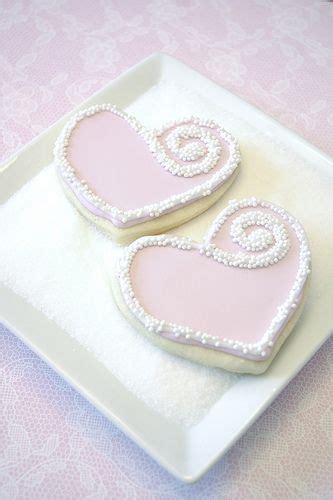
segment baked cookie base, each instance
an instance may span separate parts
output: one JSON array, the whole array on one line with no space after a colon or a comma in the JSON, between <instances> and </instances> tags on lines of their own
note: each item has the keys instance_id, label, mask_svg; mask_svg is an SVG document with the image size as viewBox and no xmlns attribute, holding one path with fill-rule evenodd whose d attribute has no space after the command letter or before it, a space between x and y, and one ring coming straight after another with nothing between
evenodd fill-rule
<instances>
[{"instance_id":1,"label":"baked cookie base","mask_svg":"<svg viewBox=\"0 0 333 500\"><path fill-rule=\"evenodd\" d=\"M207 366L221 368L231 372L258 375L263 373L267 370L283 344L286 340L296 324L302 312L307 294L308 282L303 291L302 299L297 309L281 333L272 351L271 355L268 359L261 361L250 360L224 352L198 346L183 344L172 341L157 334L148 331L143 325L128 309L122 295L117 279L114 275L111 281L114 298L121 312L134 328L144 335L147 339L157 346L171 353L190 360Z\"/></svg>"},{"instance_id":2,"label":"baked cookie base","mask_svg":"<svg viewBox=\"0 0 333 500\"><path fill-rule=\"evenodd\" d=\"M210 195L181 207L178 209L154 219L150 220L131 226L123 228L116 227L112 222L105 218L95 215L82 205L75 195L62 178L58 171L60 181L66 195L69 199L82 215L109 234L114 241L120 244L127 244L142 236L154 235L166 232L175 227L181 225L199 215L215 203L227 190L231 185L237 176L240 168L238 166L233 173L224 184Z\"/></svg>"}]
</instances>

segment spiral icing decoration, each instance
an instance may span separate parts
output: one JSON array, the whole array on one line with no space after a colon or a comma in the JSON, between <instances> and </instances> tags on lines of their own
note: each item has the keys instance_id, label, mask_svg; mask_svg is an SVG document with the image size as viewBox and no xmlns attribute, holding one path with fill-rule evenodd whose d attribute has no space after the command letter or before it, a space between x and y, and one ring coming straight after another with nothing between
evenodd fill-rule
<instances>
[{"instance_id":1,"label":"spiral icing decoration","mask_svg":"<svg viewBox=\"0 0 333 500\"><path fill-rule=\"evenodd\" d=\"M110 102L91 106L78 112L68 121L57 139L54 150L55 162L63 179L81 203L88 202L91 211L97 209L99 213L119 227L132 225L151 219L156 218L209 195L230 179L237 171L240 161L240 151L236 140L230 133L211 120L205 120L193 117L172 122L158 130L149 129L133 116L128 114ZM112 113L125 120L147 145L149 151L157 161L157 168L161 166L172 175L183 177L192 177L199 174L203 176L197 184L185 186L180 193L178 189L165 198L136 207L127 209L112 204L93 190L89 183L78 175L76 169L71 163L68 148L72 133L80 122L102 112ZM224 149L229 152L229 156L221 161L222 153ZM215 167L212 174L203 177Z\"/></svg>"},{"instance_id":2,"label":"spiral icing decoration","mask_svg":"<svg viewBox=\"0 0 333 500\"><path fill-rule=\"evenodd\" d=\"M230 157L234 161L239 161L239 155L238 148L233 137L226 131L210 120L205 120L194 118L188 121L175 123L167 126L161 130L156 132L156 144L155 155L159 163L168 171L175 176L186 177L191 177L202 174L206 174L216 167L220 161L223 146L229 145Z\"/></svg>"},{"instance_id":3,"label":"spiral icing decoration","mask_svg":"<svg viewBox=\"0 0 333 500\"><path fill-rule=\"evenodd\" d=\"M287 228L283 221L272 214L259 208L267 208L266 204L262 203L257 209L244 212L233 218L230 228L230 235L232 242L240 247L240 251L235 253L219 248L212 242L227 218L243 208L253 207L257 207L257 201L250 200L247 204L242 203L242 207L234 203L225 209L213 225L200 252L214 258L218 262L230 266L251 269L265 267L275 264L285 257L290 247L290 240Z\"/></svg>"}]
</instances>

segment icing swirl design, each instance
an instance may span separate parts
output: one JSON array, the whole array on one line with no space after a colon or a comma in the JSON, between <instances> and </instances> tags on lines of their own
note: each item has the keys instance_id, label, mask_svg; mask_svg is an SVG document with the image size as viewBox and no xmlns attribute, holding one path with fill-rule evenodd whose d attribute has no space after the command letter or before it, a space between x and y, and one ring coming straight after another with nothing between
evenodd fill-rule
<instances>
[{"instance_id":1,"label":"icing swirl design","mask_svg":"<svg viewBox=\"0 0 333 500\"><path fill-rule=\"evenodd\" d=\"M208 231L202 244L188 238L170 235L148 236L137 240L124 250L119 263L118 280L122 296L126 306L137 319L149 331L181 343L204 346L211 349L219 350L252 360L263 360L269 357L279 336L301 302L305 285L311 269L311 256L305 232L299 222L283 209L265 201L250 198L241 200L232 200L226 208L221 212ZM293 284L280 304L260 340L249 342L207 333L188 326L152 316L139 301L134 292L131 271L131 267L137 253L148 247L169 247L187 252L197 252L224 265L228 266L252 269L251 274L256 273L255 268L274 266L280 260L286 257L291 245L291 230L299 243L299 253L298 266ZM242 212L230 221L230 234L233 244L239 245L244 251L234 253L218 248L214 241L225 222L237 212Z\"/></svg>"},{"instance_id":2,"label":"icing swirl design","mask_svg":"<svg viewBox=\"0 0 333 500\"><path fill-rule=\"evenodd\" d=\"M147 129L134 117L119 109L114 104L99 104L80 111L69 120L56 141L54 152L55 162L63 179L83 205L96 215L108 219L115 225L119 227L128 227L163 215L202 198L210 195L227 181L234 174L240 162L240 153L238 144L232 135L213 121L194 117L190 117L179 121L174 121L157 130ZM190 185L183 192L172 194L165 198L155 202L127 209L111 204L93 190L87 181L79 176L69 159L68 154L72 134L80 122L96 114L105 112L111 113L127 121L128 125L143 139L159 165L172 175L187 178L202 174L204 178L196 186ZM222 161L222 152L225 148L228 153L227 158ZM212 175L208 174L216 167Z\"/></svg>"},{"instance_id":3,"label":"icing swirl design","mask_svg":"<svg viewBox=\"0 0 333 500\"><path fill-rule=\"evenodd\" d=\"M195 119L191 122L183 123L158 131L156 135L157 139L156 157L160 164L168 171L176 176L191 177L198 175L207 173L216 166L221 158L222 144L221 139L228 142L229 134L220 128L213 122ZM160 140L164 137L164 141Z\"/></svg>"},{"instance_id":4,"label":"icing swirl design","mask_svg":"<svg viewBox=\"0 0 333 500\"><path fill-rule=\"evenodd\" d=\"M253 210L241 214L234 218L231 224L230 231L230 235L233 242L241 247L246 252L241 252L233 253L219 248L213 243L209 243L203 246L201 253L206 253L207 256L211 256L218 262L230 266L250 269L260 267L265 267L276 264L280 260L284 258L290 247L290 240L287 229L284 223L272 215L260 210ZM210 242L217 233L229 215L226 215L215 222L213 231L209 236ZM251 227L253 231L247 232ZM232 207L231 213L235 213Z\"/></svg>"}]
</instances>

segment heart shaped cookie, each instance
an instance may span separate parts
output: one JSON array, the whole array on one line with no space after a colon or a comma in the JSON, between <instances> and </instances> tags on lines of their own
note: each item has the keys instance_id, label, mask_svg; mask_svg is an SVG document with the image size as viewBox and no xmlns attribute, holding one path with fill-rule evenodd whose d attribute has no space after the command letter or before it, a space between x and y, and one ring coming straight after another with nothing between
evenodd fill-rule
<instances>
[{"instance_id":1,"label":"heart shaped cookie","mask_svg":"<svg viewBox=\"0 0 333 500\"><path fill-rule=\"evenodd\" d=\"M191 118L168 124L160 130L148 130L133 117L109 104L92 106L76 114L65 126L56 143L54 154L63 187L71 200L84 215L109 232L114 239L120 242L130 241L141 235L155 234L181 224L204 211L218 199L233 181L236 176L240 159L238 145L232 136L213 121Z\"/></svg>"},{"instance_id":2,"label":"heart shaped cookie","mask_svg":"<svg viewBox=\"0 0 333 500\"><path fill-rule=\"evenodd\" d=\"M310 267L310 251L305 233L301 225L283 209L266 202L251 198L238 201L231 201L215 220L201 243L187 238L170 235L150 236L138 239L122 252L118 272L113 284L115 298L121 310L132 323L155 343L172 352L200 363L224 368L230 371L256 373L265 371L294 326L303 305Z\"/></svg>"}]
</instances>

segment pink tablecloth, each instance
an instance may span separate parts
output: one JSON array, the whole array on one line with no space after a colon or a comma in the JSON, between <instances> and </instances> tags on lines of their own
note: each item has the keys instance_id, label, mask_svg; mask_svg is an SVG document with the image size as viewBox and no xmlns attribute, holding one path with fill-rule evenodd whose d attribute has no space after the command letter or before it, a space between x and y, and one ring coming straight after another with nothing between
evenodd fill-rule
<instances>
[{"instance_id":1,"label":"pink tablecloth","mask_svg":"<svg viewBox=\"0 0 333 500\"><path fill-rule=\"evenodd\" d=\"M162 51L174 55L273 116L327 152L333 153L332 127L333 51L333 5L329 2L304 0L200 1L126 1L122 0L91 2L85 0L65 2L60 0L17 2L2 0L0 6L0 81L2 93L0 119L0 152L4 159L66 112L127 68L154 51ZM8 331L2 328L0 334L0 498L58 499L85 498L95 499L110 498L238 498L330 498L333 490L333 340L329 341L237 445L196 485L183 485L168 474L86 402Z\"/></svg>"}]
</instances>

